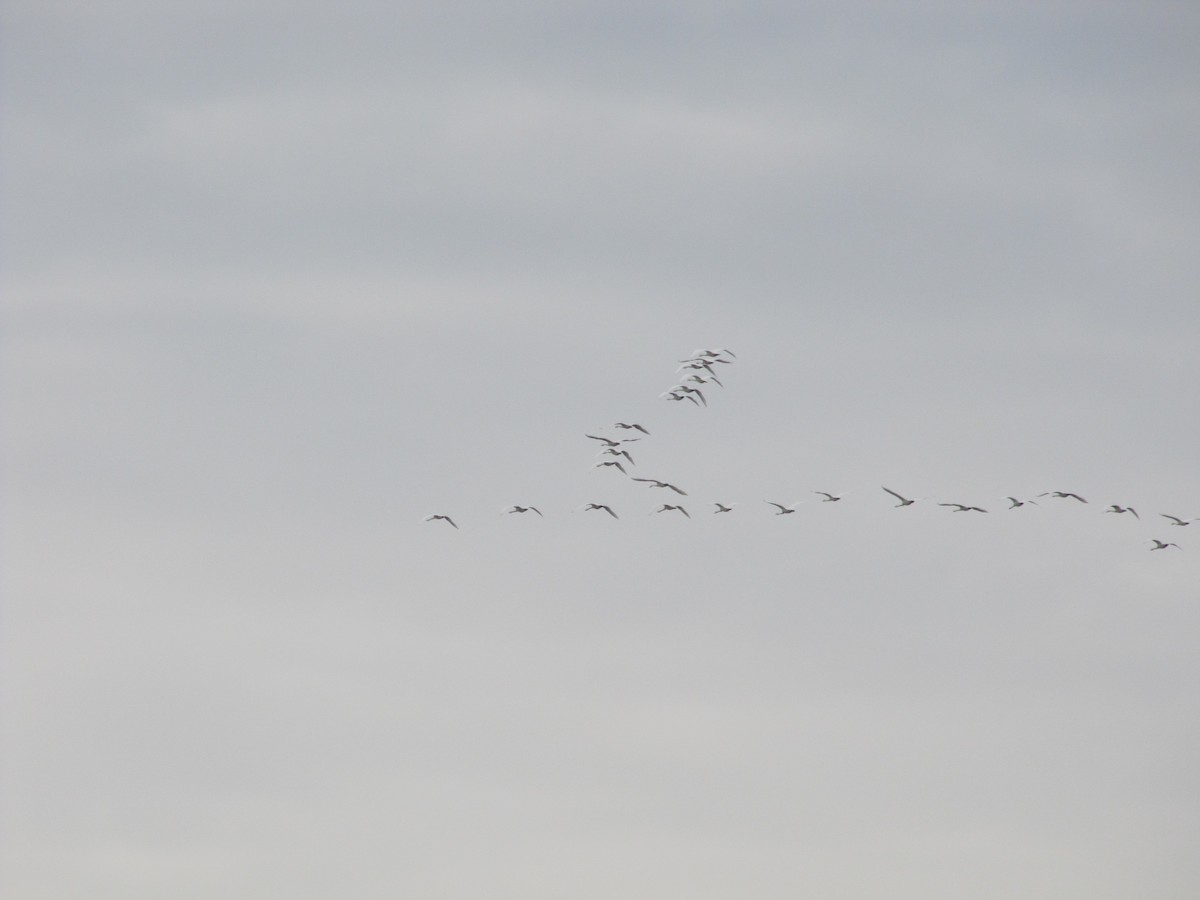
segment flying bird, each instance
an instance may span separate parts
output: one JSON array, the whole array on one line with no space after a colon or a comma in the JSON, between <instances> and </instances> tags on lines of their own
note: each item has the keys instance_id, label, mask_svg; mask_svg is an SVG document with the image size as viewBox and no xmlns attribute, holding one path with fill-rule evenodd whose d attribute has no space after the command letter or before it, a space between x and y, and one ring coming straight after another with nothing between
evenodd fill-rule
<instances>
[{"instance_id":1,"label":"flying bird","mask_svg":"<svg viewBox=\"0 0 1200 900\"><path fill-rule=\"evenodd\" d=\"M1129 507L1122 507L1117 504L1112 504L1103 512L1108 513L1116 513L1120 514L1127 513L1131 513L1135 519L1141 519L1135 508Z\"/></svg>"},{"instance_id":2,"label":"flying bird","mask_svg":"<svg viewBox=\"0 0 1200 900\"><path fill-rule=\"evenodd\" d=\"M836 502L841 500L846 495L836 495L822 491L812 491L824 497L823 502Z\"/></svg>"},{"instance_id":3,"label":"flying bird","mask_svg":"<svg viewBox=\"0 0 1200 900\"><path fill-rule=\"evenodd\" d=\"M1010 501L1009 509L1013 509L1021 507L1028 504L1037 505L1036 501L1031 500L1025 501L1020 500L1015 497L1009 496L1005 498Z\"/></svg>"},{"instance_id":4,"label":"flying bird","mask_svg":"<svg viewBox=\"0 0 1200 900\"><path fill-rule=\"evenodd\" d=\"M636 464L631 455L627 450L610 447L606 447L596 455L624 456L631 464Z\"/></svg>"},{"instance_id":5,"label":"flying bird","mask_svg":"<svg viewBox=\"0 0 1200 900\"><path fill-rule=\"evenodd\" d=\"M954 512L974 511L987 514L988 510L975 506L966 505L957 503L939 503L938 506L949 507L954 507Z\"/></svg>"},{"instance_id":6,"label":"flying bird","mask_svg":"<svg viewBox=\"0 0 1200 900\"><path fill-rule=\"evenodd\" d=\"M1168 547L1174 547L1178 549L1181 549L1178 544L1171 542L1166 542L1156 539L1151 539L1151 542L1155 545L1150 548L1151 551L1166 549Z\"/></svg>"},{"instance_id":7,"label":"flying bird","mask_svg":"<svg viewBox=\"0 0 1200 900\"><path fill-rule=\"evenodd\" d=\"M619 447L622 443L640 440L640 438L632 438L616 439L588 434L585 434L586 437L602 442L606 447L613 448Z\"/></svg>"},{"instance_id":8,"label":"flying bird","mask_svg":"<svg viewBox=\"0 0 1200 900\"><path fill-rule=\"evenodd\" d=\"M724 388L723 384L715 375L703 376L694 374L686 377L683 381L685 382L693 382L701 384L715 383Z\"/></svg>"},{"instance_id":9,"label":"flying bird","mask_svg":"<svg viewBox=\"0 0 1200 900\"><path fill-rule=\"evenodd\" d=\"M444 520L457 529L459 526L452 520L450 516L439 514L432 514L425 517L423 521Z\"/></svg>"},{"instance_id":10,"label":"flying bird","mask_svg":"<svg viewBox=\"0 0 1200 900\"><path fill-rule=\"evenodd\" d=\"M515 505L504 510L504 512L509 514L514 513L524 513L531 511L537 513L540 517L544 517L542 513L538 508L530 506L526 507Z\"/></svg>"},{"instance_id":11,"label":"flying bird","mask_svg":"<svg viewBox=\"0 0 1200 900\"><path fill-rule=\"evenodd\" d=\"M698 349L693 351L692 358L706 357L715 358L723 354L736 358L736 354L729 350L721 348L714 349Z\"/></svg>"},{"instance_id":12,"label":"flying bird","mask_svg":"<svg viewBox=\"0 0 1200 900\"><path fill-rule=\"evenodd\" d=\"M632 480L648 483L651 487L668 488L683 496L688 495L685 491L672 484L655 479L647 478L633 477Z\"/></svg>"},{"instance_id":13,"label":"flying bird","mask_svg":"<svg viewBox=\"0 0 1200 900\"><path fill-rule=\"evenodd\" d=\"M798 505L798 503L790 507L771 501L763 501L771 505L777 507L778 511L775 515L784 515L794 513Z\"/></svg>"},{"instance_id":14,"label":"flying bird","mask_svg":"<svg viewBox=\"0 0 1200 900\"><path fill-rule=\"evenodd\" d=\"M718 502L714 502L714 505L718 508L714 510L714 513L724 513L732 511L732 506L728 506L722 503Z\"/></svg>"},{"instance_id":15,"label":"flying bird","mask_svg":"<svg viewBox=\"0 0 1200 900\"><path fill-rule=\"evenodd\" d=\"M680 505L665 504L652 512L654 513L651 514L674 510L681 512L684 516L690 518L690 515L684 507Z\"/></svg>"},{"instance_id":16,"label":"flying bird","mask_svg":"<svg viewBox=\"0 0 1200 900\"><path fill-rule=\"evenodd\" d=\"M604 461L594 464L593 468L606 467L614 467L624 474L628 474L619 460L612 460L610 461Z\"/></svg>"},{"instance_id":17,"label":"flying bird","mask_svg":"<svg viewBox=\"0 0 1200 900\"><path fill-rule=\"evenodd\" d=\"M899 501L894 508L899 508L908 506L914 504L916 500L906 498L900 494L884 486L881 486L883 490L894 497Z\"/></svg>"},{"instance_id":18,"label":"flying bird","mask_svg":"<svg viewBox=\"0 0 1200 900\"><path fill-rule=\"evenodd\" d=\"M700 404L696 399L688 394L682 393L672 390L659 395L660 398L676 401L689 400L699 407Z\"/></svg>"},{"instance_id":19,"label":"flying bird","mask_svg":"<svg viewBox=\"0 0 1200 900\"><path fill-rule=\"evenodd\" d=\"M604 504L589 503L584 507L584 511L597 510L604 510L614 518L619 518L617 514L608 506Z\"/></svg>"},{"instance_id":20,"label":"flying bird","mask_svg":"<svg viewBox=\"0 0 1200 900\"><path fill-rule=\"evenodd\" d=\"M627 430L636 430L648 436L650 434L646 428L637 423L628 423L619 422L614 423L614 427Z\"/></svg>"},{"instance_id":21,"label":"flying bird","mask_svg":"<svg viewBox=\"0 0 1200 900\"><path fill-rule=\"evenodd\" d=\"M1055 491L1051 492L1045 492L1038 495L1040 497L1050 496L1056 498L1071 498L1083 503L1087 503L1088 501L1077 494L1070 492Z\"/></svg>"},{"instance_id":22,"label":"flying bird","mask_svg":"<svg viewBox=\"0 0 1200 900\"><path fill-rule=\"evenodd\" d=\"M1180 526L1186 526L1190 524L1190 522L1196 520L1184 520L1176 516L1165 514L1160 514L1160 516L1170 519L1173 525Z\"/></svg>"}]
</instances>

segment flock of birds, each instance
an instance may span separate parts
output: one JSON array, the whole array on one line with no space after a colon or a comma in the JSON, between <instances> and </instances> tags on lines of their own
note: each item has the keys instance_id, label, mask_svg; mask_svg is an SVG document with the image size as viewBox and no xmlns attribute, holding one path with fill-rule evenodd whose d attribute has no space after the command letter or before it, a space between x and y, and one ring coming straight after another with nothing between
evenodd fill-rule
<instances>
[{"instance_id":1,"label":"flock of birds","mask_svg":"<svg viewBox=\"0 0 1200 900\"><path fill-rule=\"evenodd\" d=\"M678 363L676 383L657 396L667 402L689 402L697 407L707 407L709 402L704 390L711 385L725 388L718 375L718 367L733 364L737 357L731 350L700 348ZM630 474L636 463L629 445L650 436L650 432L642 423L618 421L611 425L620 435L584 434L586 438L598 442L599 449L592 469L614 470L631 481L672 492L680 498L689 496L687 492L671 482ZM1036 499L1020 499L1014 495L1005 497L1008 511L1039 503L1037 499L1068 500L1087 505L1088 500L1076 492L1055 490L1039 493ZM961 512L987 514L990 510L978 505L955 502L935 502L938 506ZM895 508L909 507L928 498L910 498L884 485L880 489L895 500ZM680 502L659 504L650 514L675 513L690 519L692 513ZM589 502L578 508L582 512L602 512L615 519L621 518L609 503ZM765 505L775 508L775 516L793 514L807 499L787 504L766 500ZM1107 514L1130 515L1139 521L1141 517L1135 507L1113 503L1102 511ZM507 506L501 513L507 515L532 513L544 518L543 511L534 505L518 505ZM1145 541L1151 551L1182 549L1177 542L1152 538ZM834 503L842 500L848 495L816 490L813 502ZM1200 518L1188 519L1165 513L1157 513L1173 527L1186 527ZM435 513L423 517L425 522L442 521L458 530L458 525L449 514ZM711 501L712 514L731 513L738 504Z\"/></svg>"}]
</instances>

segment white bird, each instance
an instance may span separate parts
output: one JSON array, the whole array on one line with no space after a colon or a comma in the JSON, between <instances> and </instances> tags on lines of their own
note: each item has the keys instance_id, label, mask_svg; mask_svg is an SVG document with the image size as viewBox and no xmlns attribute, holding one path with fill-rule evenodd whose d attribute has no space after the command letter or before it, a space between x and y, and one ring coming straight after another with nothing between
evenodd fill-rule
<instances>
[{"instance_id":1,"label":"white bird","mask_svg":"<svg viewBox=\"0 0 1200 900\"><path fill-rule=\"evenodd\" d=\"M797 503L791 507L771 501L763 501L771 505L777 507L778 511L775 515L784 515L794 513L799 503Z\"/></svg>"},{"instance_id":2,"label":"white bird","mask_svg":"<svg viewBox=\"0 0 1200 900\"><path fill-rule=\"evenodd\" d=\"M1160 514L1160 516L1170 519L1173 525L1180 526L1186 526L1190 524L1190 522L1196 520L1184 520L1176 516L1165 514Z\"/></svg>"},{"instance_id":3,"label":"white bird","mask_svg":"<svg viewBox=\"0 0 1200 900\"><path fill-rule=\"evenodd\" d=\"M612 460L610 461L604 461L596 463L592 468L609 467L614 467L624 474L628 474L619 460Z\"/></svg>"},{"instance_id":4,"label":"white bird","mask_svg":"<svg viewBox=\"0 0 1200 900\"><path fill-rule=\"evenodd\" d=\"M653 511L653 514L673 510L681 512L686 517L690 518L690 515L684 507L680 505L665 504Z\"/></svg>"},{"instance_id":5,"label":"white bird","mask_svg":"<svg viewBox=\"0 0 1200 900\"><path fill-rule=\"evenodd\" d=\"M693 382L701 384L715 383L724 388L723 384L715 375L703 376L694 374L686 377L683 381L685 382Z\"/></svg>"},{"instance_id":6,"label":"white bird","mask_svg":"<svg viewBox=\"0 0 1200 900\"><path fill-rule=\"evenodd\" d=\"M627 450L610 447L605 447L597 455L623 456L632 464L636 464L631 455Z\"/></svg>"},{"instance_id":7,"label":"white bird","mask_svg":"<svg viewBox=\"0 0 1200 900\"><path fill-rule=\"evenodd\" d=\"M712 367L712 361L722 362L722 360L694 360L690 361L685 361L684 364L677 368L676 373L688 369L692 369L697 370L704 369L711 375L715 373Z\"/></svg>"},{"instance_id":8,"label":"white bird","mask_svg":"<svg viewBox=\"0 0 1200 900\"><path fill-rule=\"evenodd\" d=\"M718 508L714 510L714 513L724 513L732 511L732 506L728 505L718 502L714 502L714 505Z\"/></svg>"},{"instance_id":9,"label":"white bird","mask_svg":"<svg viewBox=\"0 0 1200 900\"><path fill-rule=\"evenodd\" d=\"M1071 498L1083 503L1087 503L1088 501L1077 494L1070 492L1055 491L1051 492L1045 492L1038 495L1040 497L1048 496L1058 498Z\"/></svg>"},{"instance_id":10,"label":"white bird","mask_svg":"<svg viewBox=\"0 0 1200 900\"><path fill-rule=\"evenodd\" d=\"M1168 547L1174 547L1178 549L1181 549L1178 544L1171 542L1166 542L1156 539L1152 539L1147 542L1151 542L1155 545L1149 549L1152 551L1165 549Z\"/></svg>"},{"instance_id":11,"label":"white bird","mask_svg":"<svg viewBox=\"0 0 1200 900\"><path fill-rule=\"evenodd\" d=\"M457 529L459 528L456 523L449 516L440 514L432 514L425 517L423 521L444 520Z\"/></svg>"},{"instance_id":12,"label":"white bird","mask_svg":"<svg viewBox=\"0 0 1200 900\"><path fill-rule=\"evenodd\" d=\"M589 503L584 507L584 511L597 510L603 510L609 513L613 518L619 518L619 516L608 506L604 504Z\"/></svg>"},{"instance_id":13,"label":"white bird","mask_svg":"<svg viewBox=\"0 0 1200 900\"><path fill-rule=\"evenodd\" d=\"M1140 517L1135 508L1129 507L1122 507L1117 504L1112 504L1103 512L1108 513L1116 513L1120 514L1127 513L1131 513L1135 518L1140 520Z\"/></svg>"},{"instance_id":14,"label":"white bird","mask_svg":"<svg viewBox=\"0 0 1200 900\"><path fill-rule=\"evenodd\" d=\"M530 506L526 507L515 505L506 509L504 512L509 514L514 513L525 513L529 511L537 513L540 517L544 517L542 513L538 508Z\"/></svg>"},{"instance_id":15,"label":"white bird","mask_svg":"<svg viewBox=\"0 0 1200 900\"><path fill-rule=\"evenodd\" d=\"M975 506L966 505L957 503L939 503L938 506L949 507L954 507L954 512L974 511L987 514L988 510Z\"/></svg>"},{"instance_id":16,"label":"white bird","mask_svg":"<svg viewBox=\"0 0 1200 900\"><path fill-rule=\"evenodd\" d=\"M655 479L647 478L633 477L632 480L648 483L651 487L668 488L683 496L688 495L685 491L672 484Z\"/></svg>"},{"instance_id":17,"label":"white bird","mask_svg":"<svg viewBox=\"0 0 1200 900\"><path fill-rule=\"evenodd\" d=\"M700 403L693 397L687 394L674 391L669 391L658 395L661 398L676 401L689 400L699 407Z\"/></svg>"},{"instance_id":18,"label":"white bird","mask_svg":"<svg viewBox=\"0 0 1200 900\"><path fill-rule=\"evenodd\" d=\"M916 500L906 498L900 494L884 486L881 486L883 490L897 499L900 503L897 503L895 508L899 508L908 506L914 504Z\"/></svg>"},{"instance_id":19,"label":"white bird","mask_svg":"<svg viewBox=\"0 0 1200 900\"><path fill-rule=\"evenodd\" d=\"M650 434L646 428L637 423L628 423L619 422L614 423L614 427L627 430L636 430L648 436Z\"/></svg>"},{"instance_id":20,"label":"white bird","mask_svg":"<svg viewBox=\"0 0 1200 900\"><path fill-rule=\"evenodd\" d=\"M697 349L691 354L692 358L705 357L715 358L723 354L736 358L736 354L729 350L721 348L714 349Z\"/></svg>"},{"instance_id":21,"label":"white bird","mask_svg":"<svg viewBox=\"0 0 1200 900\"><path fill-rule=\"evenodd\" d=\"M707 401L703 392L698 389L683 384L679 384L671 388L671 392L682 392L690 396L694 394L699 397L703 405L707 406Z\"/></svg>"},{"instance_id":22,"label":"white bird","mask_svg":"<svg viewBox=\"0 0 1200 900\"><path fill-rule=\"evenodd\" d=\"M1035 501L1031 500L1025 501L1020 500L1015 497L1009 496L1005 498L1010 501L1009 509L1013 509L1021 507L1028 504L1037 505Z\"/></svg>"},{"instance_id":23,"label":"white bird","mask_svg":"<svg viewBox=\"0 0 1200 900\"><path fill-rule=\"evenodd\" d=\"M823 502L836 502L841 500L845 495L836 495L823 491L812 491L824 497Z\"/></svg>"},{"instance_id":24,"label":"white bird","mask_svg":"<svg viewBox=\"0 0 1200 900\"><path fill-rule=\"evenodd\" d=\"M585 434L586 437L602 442L607 447L614 448L618 447L623 443L640 440L640 438L632 438L616 439L588 434Z\"/></svg>"}]
</instances>

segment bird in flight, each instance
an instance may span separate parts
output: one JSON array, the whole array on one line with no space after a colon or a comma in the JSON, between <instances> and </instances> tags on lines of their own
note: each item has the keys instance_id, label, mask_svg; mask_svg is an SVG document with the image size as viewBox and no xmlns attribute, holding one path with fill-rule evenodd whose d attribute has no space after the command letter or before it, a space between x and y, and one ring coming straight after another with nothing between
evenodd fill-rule
<instances>
[{"instance_id":1,"label":"bird in flight","mask_svg":"<svg viewBox=\"0 0 1200 900\"><path fill-rule=\"evenodd\" d=\"M1005 498L1010 501L1009 509L1013 509L1021 507L1028 504L1037 505L1035 501L1031 500L1025 501L1020 500L1015 497L1009 496Z\"/></svg>"},{"instance_id":2,"label":"bird in flight","mask_svg":"<svg viewBox=\"0 0 1200 900\"><path fill-rule=\"evenodd\" d=\"M619 422L614 423L614 427L626 430L636 430L648 436L650 434L646 428L637 423L628 423Z\"/></svg>"},{"instance_id":3,"label":"bird in flight","mask_svg":"<svg viewBox=\"0 0 1200 900\"><path fill-rule=\"evenodd\" d=\"M596 455L608 455L616 457L623 456L632 464L636 464L628 451L623 449L610 447L605 447Z\"/></svg>"},{"instance_id":4,"label":"bird in flight","mask_svg":"<svg viewBox=\"0 0 1200 900\"><path fill-rule=\"evenodd\" d=\"M586 437L602 442L606 447L613 448L619 447L622 443L640 440L640 438L613 439L607 437L585 434Z\"/></svg>"},{"instance_id":5,"label":"bird in flight","mask_svg":"<svg viewBox=\"0 0 1200 900\"><path fill-rule=\"evenodd\" d=\"M724 387L723 383L714 375L702 376L696 374L692 374L683 379L683 383L692 382L700 384L715 383L719 386Z\"/></svg>"},{"instance_id":6,"label":"bird in flight","mask_svg":"<svg viewBox=\"0 0 1200 900\"><path fill-rule=\"evenodd\" d=\"M628 474L619 460L612 460L610 461L604 461L596 463L592 468L607 467L615 467L624 474Z\"/></svg>"},{"instance_id":7,"label":"bird in flight","mask_svg":"<svg viewBox=\"0 0 1200 900\"><path fill-rule=\"evenodd\" d=\"M899 502L897 503L895 508L905 507L914 504L916 500L906 498L900 494L884 486L881 486L884 491L896 498Z\"/></svg>"},{"instance_id":8,"label":"bird in flight","mask_svg":"<svg viewBox=\"0 0 1200 900\"><path fill-rule=\"evenodd\" d=\"M604 510L614 518L619 518L617 514L608 506L604 504L589 503L584 507L584 511L597 510Z\"/></svg>"},{"instance_id":9,"label":"bird in flight","mask_svg":"<svg viewBox=\"0 0 1200 900\"><path fill-rule=\"evenodd\" d=\"M699 407L700 403L693 397L689 394L684 393L674 390L663 393L659 395L659 398L676 401L689 400Z\"/></svg>"},{"instance_id":10,"label":"bird in flight","mask_svg":"<svg viewBox=\"0 0 1200 900\"><path fill-rule=\"evenodd\" d=\"M680 505L664 504L654 511L654 513L661 513L661 512L674 510L680 512L686 517L690 518L690 515L684 507Z\"/></svg>"},{"instance_id":11,"label":"bird in flight","mask_svg":"<svg viewBox=\"0 0 1200 900\"><path fill-rule=\"evenodd\" d=\"M836 495L822 491L812 491L824 497L823 502L833 502L840 501L846 495Z\"/></svg>"},{"instance_id":12,"label":"bird in flight","mask_svg":"<svg viewBox=\"0 0 1200 900\"><path fill-rule=\"evenodd\" d=\"M1103 512L1108 513L1116 513L1120 514L1127 513L1131 513L1136 520L1141 518L1134 507L1122 507L1117 504L1112 504Z\"/></svg>"},{"instance_id":13,"label":"bird in flight","mask_svg":"<svg viewBox=\"0 0 1200 900\"><path fill-rule=\"evenodd\" d=\"M634 477L632 480L648 483L651 487L668 488L683 496L688 495L685 491L672 484L655 479L649 478Z\"/></svg>"},{"instance_id":14,"label":"bird in flight","mask_svg":"<svg viewBox=\"0 0 1200 900\"><path fill-rule=\"evenodd\" d=\"M714 510L714 513L724 513L732 511L732 506L728 505L718 502L714 502L714 505L718 508Z\"/></svg>"},{"instance_id":15,"label":"bird in flight","mask_svg":"<svg viewBox=\"0 0 1200 900\"><path fill-rule=\"evenodd\" d=\"M1166 549L1168 547L1174 547L1178 549L1181 549L1178 544L1171 542L1166 542L1156 539L1151 539L1151 542L1155 545L1150 548L1151 551Z\"/></svg>"},{"instance_id":16,"label":"bird in flight","mask_svg":"<svg viewBox=\"0 0 1200 900\"><path fill-rule=\"evenodd\" d=\"M987 513L988 510L975 506L966 505L957 503L939 503L938 506L949 507L954 507L954 512L976 511L982 513Z\"/></svg>"},{"instance_id":17,"label":"bird in flight","mask_svg":"<svg viewBox=\"0 0 1200 900\"><path fill-rule=\"evenodd\" d=\"M538 514L539 516L544 517L542 513L538 508L530 506L526 507L515 505L506 509L504 512L509 514L514 513L525 513L529 511L532 511Z\"/></svg>"},{"instance_id":18,"label":"bird in flight","mask_svg":"<svg viewBox=\"0 0 1200 900\"><path fill-rule=\"evenodd\" d=\"M452 520L450 516L439 514L432 514L425 517L423 521L444 520L457 529L459 528L456 523Z\"/></svg>"},{"instance_id":19,"label":"bird in flight","mask_svg":"<svg viewBox=\"0 0 1200 900\"><path fill-rule=\"evenodd\" d=\"M723 354L731 357L736 358L736 354L726 349L719 348L715 349L698 349L693 351L690 359L695 359L703 357L715 359Z\"/></svg>"},{"instance_id":20,"label":"bird in flight","mask_svg":"<svg viewBox=\"0 0 1200 900\"><path fill-rule=\"evenodd\" d=\"M784 515L794 513L799 504L797 503L790 507L782 504L771 501L763 501L771 505L777 507L778 511L775 515Z\"/></svg>"},{"instance_id":21,"label":"bird in flight","mask_svg":"<svg viewBox=\"0 0 1200 900\"><path fill-rule=\"evenodd\" d=\"M1048 496L1056 498L1071 498L1083 503L1087 503L1088 501L1079 495L1071 492L1055 491L1051 492L1043 492L1037 496L1043 497Z\"/></svg>"},{"instance_id":22,"label":"bird in flight","mask_svg":"<svg viewBox=\"0 0 1200 900\"><path fill-rule=\"evenodd\" d=\"M1175 516L1166 514L1160 514L1160 516L1170 519L1173 525L1182 526L1186 526L1190 524L1190 522L1196 520L1185 520Z\"/></svg>"}]
</instances>

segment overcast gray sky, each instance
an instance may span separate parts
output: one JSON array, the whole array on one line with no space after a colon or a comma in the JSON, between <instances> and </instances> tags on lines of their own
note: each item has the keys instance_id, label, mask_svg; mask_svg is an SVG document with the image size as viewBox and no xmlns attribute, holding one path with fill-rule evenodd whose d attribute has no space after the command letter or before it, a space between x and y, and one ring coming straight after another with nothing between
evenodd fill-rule
<instances>
[{"instance_id":1,"label":"overcast gray sky","mask_svg":"<svg viewBox=\"0 0 1200 900\"><path fill-rule=\"evenodd\" d=\"M1162 517L1200 518L1200 7L1180 2L544 3L11 2L4 7L2 158L3 745L0 889L12 900L195 898L794 898L1190 900L1200 893L1200 530ZM693 348L733 350L706 408L659 399ZM686 499L592 466L616 420L646 425L629 473L672 481ZM545 518L500 513L515 503L537 505ZM954 513L940 502L983 505L989 514ZM919 500L897 510L881 484ZM677 498L692 516L651 512ZM765 501L804 504L780 517ZM610 503L620 519L579 508Z\"/></svg>"}]
</instances>

